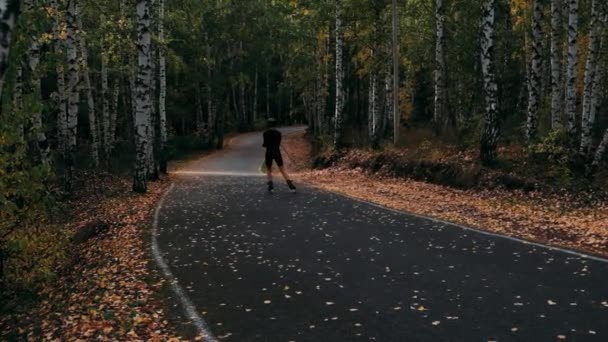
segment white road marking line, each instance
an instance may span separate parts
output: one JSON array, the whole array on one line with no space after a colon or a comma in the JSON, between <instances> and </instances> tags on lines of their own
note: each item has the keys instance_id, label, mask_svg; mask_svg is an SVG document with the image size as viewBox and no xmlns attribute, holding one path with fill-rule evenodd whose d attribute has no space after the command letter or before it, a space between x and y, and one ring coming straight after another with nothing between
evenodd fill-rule
<instances>
[{"instance_id":1,"label":"white road marking line","mask_svg":"<svg viewBox=\"0 0 608 342\"><path fill-rule=\"evenodd\" d=\"M165 277L169 282L173 291L181 303L186 315L192 322L201 336L205 337L206 341L211 342L216 342L218 341L211 332L203 318L198 313L194 305L174 276L161 254L158 246L157 235L160 210L161 210L167 196L174 188L174 183L169 188L161 197L156 207L153 223L151 248L154 259Z\"/></svg>"}]
</instances>

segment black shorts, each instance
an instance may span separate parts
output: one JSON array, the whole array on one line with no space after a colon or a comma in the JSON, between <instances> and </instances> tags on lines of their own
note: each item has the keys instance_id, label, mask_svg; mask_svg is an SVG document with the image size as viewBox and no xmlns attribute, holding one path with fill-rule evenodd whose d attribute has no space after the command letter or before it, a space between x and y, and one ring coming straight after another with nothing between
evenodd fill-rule
<instances>
[{"instance_id":1,"label":"black shorts","mask_svg":"<svg viewBox=\"0 0 608 342\"><path fill-rule=\"evenodd\" d=\"M270 169L274 160L279 167L283 167L283 159L281 154L280 151L276 152L271 152L267 151L265 157L265 163L267 168Z\"/></svg>"}]
</instances>

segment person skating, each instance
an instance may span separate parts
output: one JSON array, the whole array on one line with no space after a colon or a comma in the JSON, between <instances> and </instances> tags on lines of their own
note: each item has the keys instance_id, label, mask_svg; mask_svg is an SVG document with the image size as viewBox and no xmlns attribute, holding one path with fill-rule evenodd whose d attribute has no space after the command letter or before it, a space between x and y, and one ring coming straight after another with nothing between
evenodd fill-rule
<instances>
[{"instance_id":1,"label":"person skating","mask_svg":"<svg viewBox=\"0 0 608 342\"><path fill-rule=\"evenodd\" d=\"M292 180L290 180L288 175L284 169L284 164L280 148L282 137L281 132L275 129L276 125L276 120L271 117L268 121L268 129L263 134L263 145L266 149L265 158L265 164L267 169L268 185L268 191L272 194L274 187L272 176L272 167L273 161L276 163L290 190L295 193L296 188Z\"/></svg>"}]
</instances>

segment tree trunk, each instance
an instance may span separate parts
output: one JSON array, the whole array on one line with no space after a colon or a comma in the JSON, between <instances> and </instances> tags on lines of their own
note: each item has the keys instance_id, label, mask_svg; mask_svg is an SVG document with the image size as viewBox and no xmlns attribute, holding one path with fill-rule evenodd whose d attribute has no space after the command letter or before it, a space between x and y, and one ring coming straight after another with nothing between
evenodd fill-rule
<instances>
[{"instance_id":1,"label":"tree trunk","mask_svg":"<svg viewBox=\"0 0 608 342\"><path fill-rule=\"evenodd\" d=\"M208 118L207 116L208 124L209 136L208 138L209 146L211 146L213 142L216 135L216 117L214 109L212 88L211 81L212 75L211 52L211 48L206 34L206 43L207 67L206 92L207 102L207 106Z\"/></svg>"},{"instance_id":2,"label":"tree trunk","mask_svg":"<svg viewBox=\"0 0 608 342\"><path fill-rule=\"evenodd\" d=\"M393 108L393 99L392 80L391 65L387 63L386 68L385 81L384 79L385 97L386 99L384 103L385 111L385 116L383 124L382 133L385 136L389 136L392 125L394 119Z\"/></svg>"},{"instance_id":3,"label":"tree trunk","mask_svg":"<svg viewBox=\"0 0 608 342\"><path fill-rule=\"evenodd\" d=\"M99 165L99 140L95 109L95 103L93 93L93 89L90 78L90 74L88 66L88 50L83 31L82 20L79 6L75 3L75 11L78 34L77 33L79 47L82 55L81 64L82 76L86 92L87 99L88 113L89 127L92 141L91 142L91 153L95 167Z\"/></svg>"},{"instance_id":4,"label":"tree trunk","mask_svg":"<svg viewBox=\"0 0 608 342\"><path fill-rule=\"evenodd\" d=\"M543 40L542 29L543 9L542 0L534 0L533 5L532 36L532 56L531 60L528 87L529 92L527 113L526 136L528 143L532 143L537 137L538 125L538 112L540 104L541 95L542 59Z\"/></svg>"},{"instance_id":5,"label":"tree trunk","mask_svg":"<svg viewBox=\"0 0 608 342\"><path fill-rule=\"evenodd\" d=\"M103 126L102 124L103 138L103 149L106 161L107 162L110 156L110 139L111 129L108 92L108 71L107 67L108 61L108 57L105 52L103 39L102 42L101 65L101 91L102 113L102 118Z\"/></svg>"},{"instance_id":6,"label":"tree trunk","mask_svg":"<svg viewBox=\"0 0 608 342\"><path fill-rule=\"evenodd\" d=\"M497 141L499 133L497 113L497 106L498 102L497 95L497 84L495 79L494 54L494 48L495 4L495 0L482 0L481 18L481 62L483 77L483 86L485 94L485 101L486 105L485 112L485 122L482 134L481 141L480 155L482 163L487 164L493 164L496 160Z\"/></svg>"},{"instance_id":7,"label":"tree trunk","mask_svg":"<svg viewBox=\"0 0 608 342\"><path fill-rule=\"evenodd\" d=\"M561 117L563 102L563 97L562 66L561 59L562 53L561 36L560 32L562 27L561 19L562 19L563 0L552 0L551 3L551 82L551 128L555 130L561 127Z\"/></svg>"},{"instance_id":8,"label":"tree trunk","mask_svg":"<svg viewBox=\"0 0 608 342\"><path fill-rule=\"evenodd\" d=\"M269 71L267 68L266 73L266 119L271 118L270 101L270 86ZM267 67L270 68L270 66Z\"/></svg>"},{"instance_id":9,"label":"tree trunk","mask_svg":"<svg viewBox=\"0 0 608 342\"><path fill-rule=\"evenodd\" d=\"M576 74L578 62L579 49L578 46L578 32L579 10L579 0L567 0L569 5L568 9L568 53L566 73L566 85L565 108L566 116L568 121L567 126L567 130L573 143L576 132L577 111L576 106L577 97L576 90Z\"/></svg>"},{"instance_id":10,"label":"tree trunk","mask_svg":"<svg viewBox=\"0 0 608 342\"><path fill-rule=\"evenodd\" d=\"M445 9L443 0L436 0L435 16L436 18L436 40L435 63L435 72L434 76L435 82L434 113L434 120L436 131L439 132L443 129L446 121L446 100L447 96L446 73L445 46L445 19L446 21Z\"/></svg>"},{"instance_id":11,"label":"tree trunk","mask_svg":"<svg viewBox=\"0 0 608 342\"><path fill-rule=\"evenodd\" d=\"M57 117L57 128L58 144L58 148L60 152L65 159L66 156L66 151L67 146L66 142L67 136L67 105L66 86L65 71L62 65L57 65L57 104L58 108Z\"/></svg>"},{"instance_id":12,"label":"tree trunk","mask_svg":"<svg viewBox=\"0 0 608 342\"><path fill-rule=\"evenodd\" d=\"M151 43L150 56L151 71L150 84L150 90L151 98L150 103L151 109L148 124L148 131L150 144L148 146L148 176L149 180L154 181L159 179L160 175L158 160L157 155L159 145L159 141L157 131L157 122L158 124L157 111L157 62L155 58L155 46ZM155 0L151 1L152 6L151 13L153 9Z\"/></svg>"},{"instance_id":13,"label":"tree trunk","mask_svg":"<svg viewBox=\"0 0 608 342\"><path fill-rule=\"evenodd\" d=\"M0 13L2 14L0 17L0 25L2 26L2 30L0 30L0 49L0 96L1 98L4 83L4 79L9 63L9 54L14 30L19 13L20 1L18 0L0 0Z\"/></svg>"},{"instance_id":14,"label":"tree trunk","mask_svg":"<svg viewBox=\"0 0 608 342\"><path fill-rule=\"evenodd\" d=\"M65 80L65 72L63 64L64 63L58 62L56 66L57 80L57 91L55 99L57 106L57 131L58 149L65 159L67 128L67 102ZM56 54L59 56L63 55L64 44L60 36L60 25L62 18L59 14L59 5L57 0L50 0L50 8L56 14L53 18L52 28L53 36L53 48Z\"/></svg>"},{"instance_id":15,"label":"tree trunk","mask_svg":"<svg viewBox=\"0 0 608 342\"><path fill-rule=\"evenodd\" d=\"M116 129L118 114L118 107L120 92L120 80L118 77L114 80L113 89L112 102L110 119L109 142L109 153L111 154L113 150L115 145L116 135Z\"/></svg>"},{"instance_id":16,"label":"tree trunk","mask_svg":"<svg viewBox=\"0 0 608 342\"><path fill-rule=\"evenodd\" d=\"M603 64L598 65L598 70L596 73L592 98L589 119L589 124L590 130L593 128L599 111L602 100L601 96L603 92L605 87L606 65L602 63ZM589 132L588 145L586 149L581 151L582 153L589 154L591 150L591 132Z\"/></svg>"},{"instance_id":17,"label":"tree trunk","mask_svg":"<svg viewBox=\"0 0 608 342\"><path fill-rule=\"evenodd\" d=\"M242 128L246 130L250 129L249 125L250 121L245 100L245 78L243 62L243 42L240 40L238 49L239 61L239 101L241 113L240 120Z\"/></svg>"},{"instance_id":18,"label":"tree trunk","mask_svg":"<svg viewBox=\"0 0 608 342\"><path fill-rule=\"evenodd\" d=\"M255 69L254 88L253 100L252 111L252 118L254 127L256 123L258 118L257 117L258 95L258 67L256 63Z\"/></svg>"},{"instance_id":19,"label":"tree trunk","mask_svg":"<svg viewBox=\"0 0 608 342\"><path fill-rule=\"evenodd\" d=\"M160 172L167 174L167 129L166 106L167 80L166 64L165 47L166 49L164 22L165 18L165 0L159 0L158 28L159 34L159 101L158 108L159 112L160 154Z\"/></svg>"},{"instance_id":20,"label":"tree trunk","mask_svg":"<svg viewBox=\"0 0 608 342\"><path fill-rule=\"evenodd\" d=\"M369 76L369 81L368 104L368 135L371 146L374 142L374 115L376 108L376 76L374 72L371 72Z\"/></svg>"},{"instance_id":21,"label":"tree trunk","mask_svg":"<svg viewBox=\"0 0 608 342\"><path fill-rule=\"evenodd\" d=\"M66 16L67 36L66 42L68 71L67 75L68 79L67 90L68 101L67 106L67 134L66 143L67 147L66 160L66 189L71 192L73 183L73 174L76 156L78 117L78 112L80 99L79 86L79 81L77 37L78 28L77 23L77 5L76 0L68 0L68 3Z\"/></svg>"},{"instance_id":22,"label":"tree trunk","mask_svg":"<svg viewBox=\"0 0 608 342\"><path fill-rule=\"evenodd\" d=\"M598 147L595 153L594 159L592 163L593 168L596 169L598 168L604 157L606 150L608 147L608 129L604 132L603 138Z\"/></svg>"},{"instance_id":23,"label":"tree trunk","mask_svg":"<svg viewBox=\"0 0 608 342\"><path fill-rule=\"evenodd\" d=\"M137 39L138 61L137 75L135 87L135 104L136 108L135 117L135 144L136 152L135 161L133 191L143 193L147 192L148 160L148 146L150 143L148 130L152 104L151 103L151 50L150 19L151 15L150 10L150 0L138 0L137 5Z\"/></svg>"},{"instance_id":24,"label":"tree trunk","mask_svg":"<svg viewBox=\"0 0 608 342\"><path fill-rule=\"evenodd\" d=\"M50 166L50 161L49 157L50 153L50 145L43 127L42 113L40 109L36 108L33 114L32 123L36 135L37 145L40 155L41 164L45 166ZM30 47L28 55L29 55L29 69L31 76L31 86L36 98L41 100L41 81L38 68L40 60L40 44L36 38L34 38Z\"/></svg>"},{"instance_id":25,"label":"tree trunk","mask_svg":"<svg viewBox=\"0 0 608 342\"><path fill-rule=\"evenodd\" d=\"M13 112L19 117L23 117L23 103L24 105L23 96L23 65L19 64L16 71L15 82L13 92ZM20 119L17 129L19 143L24 144L25 142L25 127L22 120Z\"/></svg>"},{"instance_id":26,"label":"tree trunk","mask_svg":"<svg viewBox=\"0 0 608 342\"><path fill-rule=\"evenodd\" d=\"M203 107L201 91L199 83L195 83L194 91L195 93L195 121L196 131L197 135L202 136L204 129L205 124L204 120Z\"/></svg>"},{"instance_id":27,"label":"tree trunk","mask_svg":"<svg viewBox=\"0 0 608 342\"><path fill-rule=\"evenodd\" d=\"M592 5L592 9L588 47L587 54L587 59L585 67L581 130L581 137L580 152L584 153L589 150L591 142L591 134L592 126L595 121L595 117L592 118L593 103L598 101L593 97L600 94L595 94L596 85L596 81L603 81L597 77L599 69L601 50L603 44L602 39L604 35L605 18L603 0L593 0Z\"/></svg>"},{"instance_id":28,"label":"tree trunk","mask_svg":"<svg viewBox=\"0 0 608 342\"><path fill-rule=\"evenodd\" d=\"M392 42L393 76L393 101L392 99L393 107L393 144L396 146L399 142L401 114L399 108L399 47L400 45L398 41L399 31L399 18L398 13L397 0L392 0Z\"/></svg>"},{"instance_id":29,"label":"tree trunk","mask_svg":"<svg viewBox=\"0 0 608 342\"><path fill-rule=\"evenodd\" d=\"M343 57L343 36L342 17L343 13L342 4L342 0L335 0L336 11L335 16L335 76L336 80L335 107L335 113L334 118L335 122L334 131L334 147L339 148L343 145L343 111L344 105L343 82L344 78Z\"/></svg>"}]
</instances>

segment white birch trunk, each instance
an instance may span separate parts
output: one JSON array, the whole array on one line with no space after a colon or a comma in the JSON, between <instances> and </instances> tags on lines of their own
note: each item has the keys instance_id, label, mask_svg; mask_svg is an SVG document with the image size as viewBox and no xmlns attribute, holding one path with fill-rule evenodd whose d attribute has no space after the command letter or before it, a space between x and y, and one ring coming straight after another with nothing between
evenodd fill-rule
<instances>
[{"instance_id":1,"label":"white birch trunk","mask_svg":"<svg viewBox=\"0 0 608 342\"><path fill-rule=\"evenodd\" d=\"M592 165L593 168L597 168L600 164L604 158L605 153L608 148L608 129L604 132L603 138L598 147L596 150Z\"/></svg>"},{"instance_id":2,"label":"white birch trunk","mask_svg":"<svg viewBox=\"0 0 608 342\"><path fill-rule=\"evenodd\" d=\"M41 99L41 82L39 74L38 66L40 62L41 46L37 37L33 36L31 38L31 44L27 53L28 59L28 68L30 75L30 82L31 89L36 99ZM50 152L50 146L43 128L42 112L37 106L34 110L31 120L32 127L36 136L37 147L40 154L40 161L42 165L50 166L48 157ZM30 15L35 15L36 8L31 0L24 1L25 9Z\"/></svg>"},{"instance_id":3,"label":"white birch trunk","mask_svg":"<svg viewBox=\"0 0 608 342\"><path fill-rule=\"evenodd\" d=\"M143 193L147 192L148 160L148 145L152 143L149 140L149 123L152 107L151 84L151 38L150 29L151 23L150 0L138 0L137 5L137 44L138 52L137 75L135 87L135 143L136 153L135 157L134 178L133 191Z\"/></svg>"},{"instance_id":4,"label":"white birch trunk","mask_svg":"<svg viewBox=\"0 0 608 342\"><path fill-rule=\"evenodd\" d=\"M159 5L158 23L159 41L160 45L159 50L159 101L158 106L159 114L160 154L160 170L163 174L167 172L167 162L166 158L167 140L167 129L166 106L167 82L166 62L165 49L166 48L164 22L165 18L165 0L159 0L158 7Z\"/></svg>"},{"instance_id":5,"label":"white birch trunk","mask_svg":"<svg viewBox=\"0 0 608 342\"><path fill-rule=\"evenodd\" d=\"M446 79L445 41L445 19L446 21L445 9L443 0L436 0L435 16L436 20L436 40L435 63L435 71L434 76L435 86L434 109L434 121L437 131L439 132L447 119L445 116L447 92Z\"/></svg>"},{"instance_id":6,"label":"white birch trunk","mask_svg":"<svg viewBox=\"0 0 608 342\"><path fill-rule=\"evenodd\" d=\"M371 72L369 76L369 81L368 104L368 135L371 146L374 144L374 117L376 109L376 101L377 95L376 97L377 92L376 87L377 83L376 80L376 76L374 72Z\"/></svg>"},{"instance_id":7,"label":"white birch trunk","mask_svg":"<svg viewBox=\"0 0 608 342\"><path fill-rule=\"evenodd\" d=\"M543 35L542 29L543 9L541 0L534 0L533 5L532 36L532 53L530 67L528 86L528 92L529 90L527 113L526 136L528 143L532 142L537 138L538 122L538 112L540 104L541 94L542 63Z\"/></svg>"},{"instance_id":8,"label":"white birch trunk","mask_svg":"<svg viewBox=\"0 0 608 342\"><path fill-rule=\"evenodd\" d=\"M57 89L58 87L57 102L58 109L57 118L57 127L58 143L58 147L64 158L65 158L66 154L66 150L67 126L67 105L66 86L65 71L62 65L57 67Z\"/></svg>"},{"instance_id":9,"label":"white birch trunk","mask_svg":"<svg viewBox=\"0 0 608 342\"><path fill-rule=\"evenodd\" d=\"M150 80L151 106L150 114L148 124L148 131L150 144L148 146L148 174L149 180L157 180L159 176L158 164L156 156L156 151L158 147L158 138L156 130L157 118L157 76L157 62L155 58L154 46L153 43L150 52L151 75ZM152 6L154 6L154 0L152 0Z\"/></svg>"},{"instance_id":10,"label":"white birch trunk","mask_svg":"<svg viewBox=\"0 0 608 342\"><path fill-rule=\"evenodd\" d=\"M32 123L36 136L38 150L39 150L41 163L45 166L50 166L50 161L49 157L50 153L50 145L43 127L42 112L38 107L33 114ZM32 89L37 99L41 99L41 81L38 68L40 60L40 44L37 39L34 39L29 51L29 63L28 63L31 76Z\"/></svg>"},{"instance_id":11,"label":"white birch trunk","mask_svg":"<svg viewBox=\"0 0 608 342\"><path fill-rule=\"evenodd\" d=\"M400 131L400 126L401 114L399 108L399 47L400 45L398 40L399 32L399 17L398 13L397 0L392 0L392 51L393 85L392 90L393 98L392 102L393 108L392 112L393 114L393 143L396 147L399 141Z\"/></svg>"},{"instance_id":12,"label":"white birch trunk","mask_svg":"<svg viewBox=\"0 0 608 342\"><path fill-rule=\"evenodd\" d=\"M64 157L65 159L66 151L67 121L67 102L66 89L65 70L62 62L56 64L57 82L57 92L56 96L57 112L57 128L58 148ZM63 55L64 45L60 35L60 23L62 19L59 9L59 5L57 0L50 0L50 7L54 14L52 26L54 50L57 55Z\"/></svg>"},{"instance_id":13,"label":"white birch trunk","mask_svg":"<svg viewBox=\"0 0 608 342\"><path fill-rule=\"evenodd\" d=\"M11 44L13 37L13 33L19 13L19 8L20 2L17 0L0 0L0 25L2 26L2 30L0 30L0 96L1 98L4 83L4 79L9 63L9 55Z\"/></svg>"},{"instance_id":14,"label":"white birch trunk","mask_svg":"<svg viewBox=\"0 0 608 342\"><path fill-rule=\"evenodd\" d=\"M576 131L577 112L576 107L577 96L576 91L576 74L579 54L578 41L579 2L579 0L568 0L568 50L566 74L566 82L565 109L567 120L567 130L572 139L575 137Z\"/></svg>"},{"instance_id":15,"label":"white birch trunk","mask_svg":"<svg viewBox=\"0 0 608 342\"><path fill-rule=\"evenodd\" d=\"M495 44L494 40L495 12L495 0L482 0L481 17L481 62L483 77L483 84L486 105L485 112L485 121L481 141L481 159L484 164L491 164L495 162L496 158L497 141L499 133L497 113L498 110L497 87L494 68L494 48Z\"/></svg>"},{"instance_id":16,"label":"white birch trunk","mask_svg":"<svg viewBox=\"0 0 608 342\"><path fill-rule=\"evenodd\" d=\"M78 48L77 44L78 38L77 34L78 30L77 19L78 14L76 0L68 0L66 16L67 32L66 46L67 50L66 54L68 67L67 78L67 130L66 147L67 151L66 156L66 187L69 192L72 188L73 172L76 158L77 138L78 114L80 98L78 56Z\"/></svg>"},{"instance_id":17,"label":"white birch trunk","mask_svg":"<svg viewBox=\"0 0 608 342\"><path fill-rule=\"evenodd\" d=\"M584 138L587 139L587 147L580 152L587 154L591 152L591 130L594 126L600 107L602 100L602 94L605 89L606 64L602 64L598 66L598 70L596 73L596 77L593 88L593 92L592 96L590 112L588 120L589 129L588 136Z\"/></svg>"},{"instance_id":18,"label":"white birch trunk","mask_svg":"<svg viewBox=\"0 0 608 342\"><path fill-rule=\"evenodd\" d=\"M391 66L388 62L386 66L386 71L384 85L386 97L385 104L385 117L383 130L383 134L388 135L392 126L393 121L394 117L393 110L393 100L392 79Z\"/></svg>"},{"instance_id":19,"label":"white birch trunk","mask_svg":"<svg viewBox=\"0 0 608 342\"><path fill-rule=\"evenodd\" d=\"M592 16L590 26L590 30L587 54L587 59L585 67L581 130L581 137L580 152L584 153L589 149L591 142L591 131L596 117L592 117L592 112L594 106L593 102L597 102L595 90L597 89L596 82L600 82L603 80L597 78L599 67L601 63L600 58L603 41L605 22L605 13L604 15L602 0L593 0L592 5Z\"/></svg>"},{"instance_id":20,"label":"white birch trunk","mask_svg":"<svg viewBox=\"0 0 608 342\"><path fill-rule=\"evenodd\" d=\"M560 129L561 124L561 117L563 101L562 63L561 64L562 49L561 38L562 20L563 0L551 0L551 44L550 51L551 55L550 59L551 65L551 126L552 130Z\"/></svg>"},{"instance_id":21,"label":"white birch trunk","mask_svg":"<svg viewBox=\"0 0 608 342\"><path fill-rule=\"evenodd\" d=\"M343 82L344 77L343 58L343 39L342 14L343 16L342 0L335 0L336 11L335 16L335 64L336 91L335 95L334 136L334 146L338 148L343 144L343 111L344 105Z\"/></svg>"}]
</instances>

